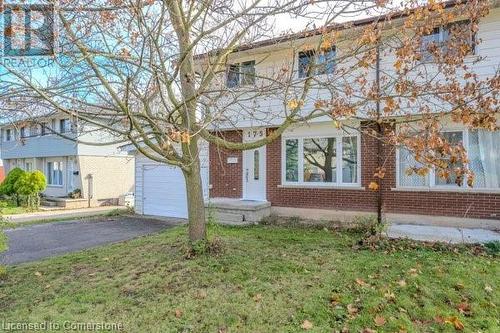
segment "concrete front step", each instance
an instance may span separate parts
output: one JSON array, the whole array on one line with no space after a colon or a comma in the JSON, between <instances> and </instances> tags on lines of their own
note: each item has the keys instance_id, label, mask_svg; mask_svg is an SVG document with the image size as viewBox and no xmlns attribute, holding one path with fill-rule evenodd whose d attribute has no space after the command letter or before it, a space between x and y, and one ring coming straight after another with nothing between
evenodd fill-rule
<instances>
[{"instance_id":1,"label":"concrete front step","mask_svg":"<svg viewBox=\"0 0 500 333\"><path fill-rule=\"evenodd\" d=\"M255 201L226 198L213 198L205 204L207 216L211 216L219 223L233 225L245 225L258 223L265 217L269 216L271 212L271 204L266 201Z\"/></svg>"}]
</instances>

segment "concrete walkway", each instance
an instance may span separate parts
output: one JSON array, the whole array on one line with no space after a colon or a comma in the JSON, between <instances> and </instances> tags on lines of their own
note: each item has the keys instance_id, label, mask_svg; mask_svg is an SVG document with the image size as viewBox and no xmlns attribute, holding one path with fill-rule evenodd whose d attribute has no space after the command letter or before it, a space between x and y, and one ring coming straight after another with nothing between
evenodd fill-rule
<instances>
[{"instance_id":1,"label":"concrete walkway","mask_svg":"<svg viewBox=\"0 0 500 333\"><path fill-rule=\"evenodd\" d=\"M500 241L500 233L495 231L480 229L454 228L450 227L426 226L402 224L392 224L387 231L387 236L390 238L406 238L420 241L441 242L458 244L461 243L485 243L495 241Z\"/></svg>"},{"instance_id":2,"label":"concrete walkway","mask_svg":"<svg viewBox=\"0 0 500 333\"><path fill-rule=\"evenodd\" d=\"M80 209L58 210L40 211L36 212L19 214L9 215L3 215L3 217L10 222L15 223L20 223L36 221L58 219L70 219L82 217L88 217L92 216L103 215L112 211L119 209L125 210L126 208L122 206L102 206L104 207L84 208Z\"/></svg>"}]
</instances>

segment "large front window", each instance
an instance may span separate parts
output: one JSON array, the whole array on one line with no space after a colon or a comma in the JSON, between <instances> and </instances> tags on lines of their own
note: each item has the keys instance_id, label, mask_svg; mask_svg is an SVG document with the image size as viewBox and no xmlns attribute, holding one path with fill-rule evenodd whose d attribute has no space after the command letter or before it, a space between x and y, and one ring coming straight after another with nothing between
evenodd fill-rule
<instances>
[{"instance_id":1,"label":"large front window","mask_svg":"<svg viewBox=\"0 0 500 333\"><path fill-rule=\"evenodd\" d=\"M283 142L284 149L283 180L283 184L327 185L354 184L359 184L358 167L359 169L358 158L358 136L330 136L326 137L314 137L286 138Z\"/></svg>"},{"instance_id":2,"label":"large front window","mask_svg":"<svg viewBox=\"0 0 500 333\"><path fill-rule=\"evenodd\" d=\"M473 188L484 189L500 189L500 131L474 130L455 130L443 132L443 137L452 144L463 144L467 151L469 163L468 167L474 174ZM412 153L405 149L399 149L399 163L398 167L399 171L398 180L400 187L435 187L458 188L456 181L456 176L452 172L449 178L442 178L433 168L427 175L420 175L406 171L413 167L422 167L423 165L417 162ZM454 164L448 163L450 169L461 167L463 165L459 162ZM465 187L466 179L461 186ZM446 160L446 157L441 158Z\"/></svg>"},{"instance_id":3,"label":"large front window","mask_svg":"<svg viewBox=\"0 0 500 333\"><path fill-rule=\"evenodd\" d=\"M63 184L63 166L62 162L48 162L47 165L47 175L48 185L62 186Z\"/></svg>"}]
</instances>

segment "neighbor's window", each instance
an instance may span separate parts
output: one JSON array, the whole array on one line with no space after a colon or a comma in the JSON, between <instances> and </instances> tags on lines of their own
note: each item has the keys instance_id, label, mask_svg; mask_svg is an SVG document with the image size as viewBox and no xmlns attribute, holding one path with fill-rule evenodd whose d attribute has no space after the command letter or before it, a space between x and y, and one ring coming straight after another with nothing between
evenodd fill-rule
<instances>
[{"instance_id":1,"label":"neighbor's window","mask_svg":"<svg viewBox=\"0 0 500 333\"><path fill-rule=\"evenodd\" d=\"M68 119L61 119L59 122L59 132L62 133L69 133L71 130L70 120Z\"/></svg>"},{"instance_id":2,"label":"neighbor's window","mask_svg":"<svg viewBox=\"0 0 500 333\"><path fill-rule=\"evenodd\" d=\"M27 136L26 129L25 127L21 127L20 130L20 136L21 140L22 138L26 138Z\"/></svg>"},{"instance_id":3,"label":"neighbor's window","mask_svg":"<svg viewBox=\"0 0 500 333\"><path fill-rule=\"evenodd\" d=\"M48 162L47 165L47 180L49 185L63 186L63 167L62 162Z\"/></svg>"},{"instance_id":4,"label":"neighbor's window","mask_svg":"<svg viewBox=\"0 0 500 333\"><path fill-rule=\"evenodd\" d=\"M358 167L359 167L358 156L358 136L334 136L330 137L319 137L289 138L284 140L284 148L283 183L326 184L334 185L337 184L359 184Z\"/></svg>"},{"instance_id":5,"label":"neighbor's window","mask_svg":"<svg viewBox=\"0 0 500 333\"><path fill-rule=\"evenodd\" d=\"M230 65L227 72L226 81L226 85L228 88L232 88L245 85L251 85L255 84L255 61L249 61L239 64L234 64Z\"/></svg>"},{"instance_id":6,"label":"neighbor's window","mask_svg":"<svg viewBox=\"0 0 500 333\"><path fill-rule=\"evenodd\" d=\"M466 130L462 131L447 131L442 134L450 143L455 144L462 143L466 147L469 163L468 167L473 171L475 176L473 188L484 189L500 189L500 131L474 130ZM435 170L431 169L429 173L425 176L420 176L413 173L409 176L406 171L412 167L418 167L423 166L415 161L414 155L405 149L399 149L398 185L401 187L432 187L437 186L458 187L455 182L456 178L453 172L449 179L444 179L438 176ZM450 168L461 167L460 162L450 166ZM463 184L467 181L464 179Z\"/></svg>"},{"instance_id":7,"label":"neighbor's window","mask_svg":"<svg viewBox=\"0 0 500 333\"><path fill-rule=\"evenodd\" d=\"M5 134L5 141L11 141L12 139L12 130L10 129L6 129Z\"/></svg>"},{"instance_id":8,"label":"neighbor's window","mask_svg":"<svg viewBox=\"0 0 500 333\"><path fill-rule=\"evenodd\" d=\"M336 51L335 47L324 50L320 51L317 53L313 50L299 52L298 59L298 72L299 78L304 78L307 76L310 66L314 66L311 70L311 75L334 74L335 64Z\"/></svg>"}]
</instances>

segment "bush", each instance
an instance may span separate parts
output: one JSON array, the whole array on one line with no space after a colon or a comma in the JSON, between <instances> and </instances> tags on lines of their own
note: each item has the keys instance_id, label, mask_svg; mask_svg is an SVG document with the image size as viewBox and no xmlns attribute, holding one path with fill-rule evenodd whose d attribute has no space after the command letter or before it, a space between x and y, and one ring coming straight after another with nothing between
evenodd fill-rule
<instances>
[{"instance_id":1,"label":"bush","mask_svg":"<svg viewBox=\"0 0 500 333\"><path fill-rule=\"evenodd\" d=\"M16 204L19 206L20 204L20 199L21 199L18 193L16 192L15 185L19 179L25 175L26 173L25 171L19 168L13 168L8 174L0 186L0 194L8 196L12 196L15 197Z\"/></svg>"},{"instance_id":2,"label":"bush","mask_svg":"<svg viewBox=\"0 0 500 333\"><path fill-rule=\"evenodd\" d=\"M46 189L47 184L45 176L43 173L37 170L33 172L24 172L17 180L14 184L14 189L17 195L22 195L26 197L28 206L32 208L35 208L39 206L39 193Z\"/></svg>"}]
</instances>

